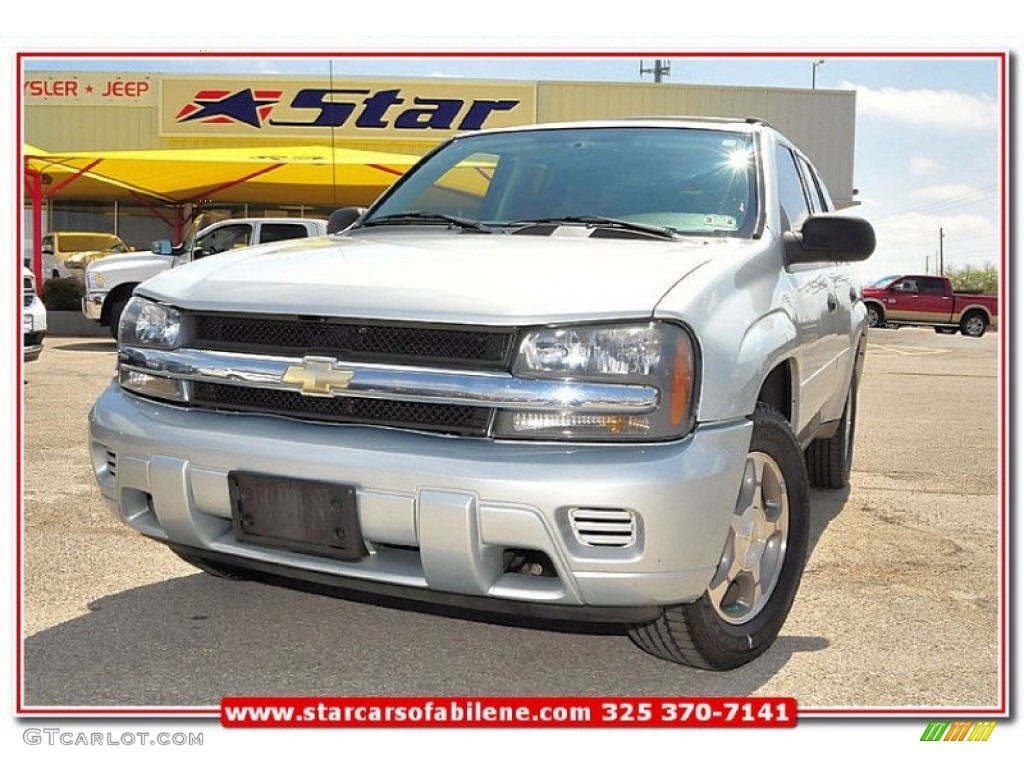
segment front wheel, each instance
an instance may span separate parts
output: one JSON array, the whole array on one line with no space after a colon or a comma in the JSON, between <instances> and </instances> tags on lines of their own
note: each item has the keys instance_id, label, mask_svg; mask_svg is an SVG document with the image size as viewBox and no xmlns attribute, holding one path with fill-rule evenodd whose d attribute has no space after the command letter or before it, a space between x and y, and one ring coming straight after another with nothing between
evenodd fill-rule
<instances>
[{"instance_id":1,"label":"front wheel","mask_svg":"<svg viewBox=\"0 0 1024 768\"><path fill-rule=\"evenodd\" d=\"M881 327L884 323L884 311L877 305L873 303L866 304L867 316L867 321L868 327L875 328Z\"/></svg>"},{"instance_id":2,"label":"front wheel","mask_svg":"<svg viewBox=\"0 0 1024 768\"><path fill-rule=\"evenodd\" d=\"M772 645L787 617L800 582L807 550L809 527L809 486L802 453L788 422L780 413L760 403L753 416L754 428L730 525L720 560L706 592L696 602L664 607L660 616L651 622L629 628L632 641L645 652L672 662L706 669L723 670L735 668L754 660Z\"/></svg>"},{"instance_id":3,"label":"front wheel","mask_svg":"<svg viewBox=\"0 0 1024 768\"><path fill-rule=\"evenodd\" d=\"M118 332L120 320L127 303L127 299L118 299L111 307L109 318L109 329L114 340L117 341L118 337Z\"/></svg>"}]
</instances>

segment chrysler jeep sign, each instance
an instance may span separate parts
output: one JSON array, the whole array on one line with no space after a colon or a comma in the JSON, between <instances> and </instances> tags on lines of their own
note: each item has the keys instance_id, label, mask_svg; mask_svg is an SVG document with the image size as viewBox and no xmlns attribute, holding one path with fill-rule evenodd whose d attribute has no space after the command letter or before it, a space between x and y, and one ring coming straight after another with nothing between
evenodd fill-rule
<instances>
[{"instance_id":1,"label":"chrysler jeep sign","mask_svg":"<svg viewBox=\"0 0 1024 768\"><path fill-rule=\"evenodd\" d=\"M165 136L282 136L327 138L332 136L436 141L458 132L535 122L535 86L531 84L369 81L317 81L250 78L208 79L164 77L161 83L161 134Z\"/></svg>"}]
</instances>

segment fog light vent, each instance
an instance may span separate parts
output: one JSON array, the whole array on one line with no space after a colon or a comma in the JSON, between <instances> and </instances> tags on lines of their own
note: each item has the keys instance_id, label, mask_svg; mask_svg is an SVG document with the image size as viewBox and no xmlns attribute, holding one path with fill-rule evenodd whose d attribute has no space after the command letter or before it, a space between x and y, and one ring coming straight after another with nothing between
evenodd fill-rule
<instances>
[{"instance_id":1,"label":"fog light vent","mask_svg":"<svg viewBox=\"0 0 1024 768\"><path fill-rule=\"evenodd\" d=\"M575 508L569 510L568 517L574 535L579 542L587 546L596 547L626 547L635 543L637 536L637 525L634 512L622 509L603 509Z\"/></svg>"},{"instance_id":2,"label":"fog light vent","mask_svg":"<svg viewBox=\"0 0 1024 768\"><path fill-rule=\"evenodd\" d=\"M116 477L117 473L117 455L113 451L107 450L105 451L106 457L106 468L111 476Z\"/></svg>"}]
</instances>

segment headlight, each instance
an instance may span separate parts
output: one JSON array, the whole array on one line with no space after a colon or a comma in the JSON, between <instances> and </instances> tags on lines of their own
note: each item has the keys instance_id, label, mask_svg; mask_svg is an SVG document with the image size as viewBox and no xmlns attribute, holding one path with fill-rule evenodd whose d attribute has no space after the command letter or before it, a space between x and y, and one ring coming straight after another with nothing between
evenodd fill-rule
<instances>
[{"instance_id":1,"label":"headlight","mask_svg":"<svg viewBox=\"0 0 1024 768\"><path fill-rule=\"evenodd\" d=\"M86 271L86 286L90 289L94 289L103 288L105 284L103 274L97 271Z\"/></svg>"},{"instance_id":2,"label":"headlight","mask_svg":"<svg viewBox=\"0 0 1024 768\"><path fill-rule=\"evenodd\" d=\"M182 340L182 317L178 310L141 297L133 297L126 306L121 316L118 335L119 345L154 347L172 349L178 347Z\"/></svg>"},{"instance_id":3,"label":"headlight","mask_svg":"<svg viewBox=\"0 0 1024 768\"><path fill-rule=\"evenodd\" d=\"M529 332L522 338L513 371L516 377L565 379L567 384L576 381L595 381L654 387L659 393L657 406L648 413L589 412L584 408L555 412L524 411L501 411L495 423L494 436L510 438L605 440L667 440L683 436L692 428L696 372L696 351L690 334L680 326L661 321L634 325L573 327L545 329Z\"/></svg>"}]
</instances>

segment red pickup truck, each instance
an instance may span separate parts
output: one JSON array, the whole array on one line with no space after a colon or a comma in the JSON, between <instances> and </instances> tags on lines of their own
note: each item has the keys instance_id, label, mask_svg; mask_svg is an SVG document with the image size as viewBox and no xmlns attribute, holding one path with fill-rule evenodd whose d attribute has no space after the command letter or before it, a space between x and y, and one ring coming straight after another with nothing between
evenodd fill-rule
<instances>
[{"instance_id":1,"label":"red pickup truck","mask_svg":"<svg viewBox=\"0 0 1024 768\"><path fill-rule=\"evenodd\" d=\"M867 310L869 327L917 325L933 326L937 333L954 333L958 330L966 336L981 337L988 328L996 329L998 325L998 296L954 292L949 278L935 275L891 275L869 282L863 289L863 298Z\"/></svg>"}]
</instances>

